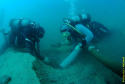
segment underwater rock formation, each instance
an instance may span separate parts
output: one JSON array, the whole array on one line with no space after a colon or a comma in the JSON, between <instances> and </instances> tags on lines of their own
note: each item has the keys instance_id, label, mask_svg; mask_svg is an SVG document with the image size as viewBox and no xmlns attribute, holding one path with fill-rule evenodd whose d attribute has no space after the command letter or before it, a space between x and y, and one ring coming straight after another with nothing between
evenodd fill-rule
<instances>
[{"instance_id":1,"label":"underwater rock formation","mask_svg":"<svg viewBox=\"0 0 125 84\"><path fill-rule=\"evenodd\" d=\"M112 84L120 84L122 82L120 77L119 77L108 69L102 65L88 53L87 54L85 50L81 53L75 61L74 63L73 63L66 69L55 68L50 65L47 65L42 62L38 60L33 61L32 64L33 64L32 69L35 71L38 78L41 84L107 84L107 81L111 83ZM48 47L49 49L44 49L46 50L42 51L42 55L43 53L45 57L48 57L55 60L57 62L54 62L60 64L67 56L69 54L65 54L68 53L68 49L70 49L71 48L66 46L62 46L58 49L53 50L53 48L52 47ZM108 77L109 78L111 78L111 80L104 80ZM47 51L49 50L49 52ZM58 54L57 52L58 50Z\"/></svg>"},{"instance_id":2,"label":"underwater rock formation","mask_svg":"<svg viewBox=\"0 0 125 84\"><path fill-rule=\"evenodd\" d=\"M11 77L6 75L4 75L0 80L0 84L6 84L10 82L11 81Z\"/></svg>"},{"instance_id":3,"label":"underwater rock formation","mask_svg":"<svg viewBox=\"0 0 125 84\"><path fill-rule=\"evenodd\" d=\"M16 52L11 49L12 50L9 50L4 54L1 56L0 57L0 78L4 76L5 75L9 76L11 77L11 81L9 82L10 78L4 77L6 78L2 78L2 80L0 80L1 83L2 81L2 84L5 83L10 82L8 83L11 84L40 84L38 78L37 78L35 73L32 69L32 63L35 59L35 57L34 57L28 53L26 53Z\"/></svg>"},{"instance_id":4,"label":"underwater rock formation","mask_svg":"<svg viewBox=\"0 0 125 84\"><path fill-rule=\"evenodd\" d=\"M61 43L62 42L59 42L55 44L50 45L52 46L50 47L59 48L62 46Z\"/></svg>"}]
</instances>

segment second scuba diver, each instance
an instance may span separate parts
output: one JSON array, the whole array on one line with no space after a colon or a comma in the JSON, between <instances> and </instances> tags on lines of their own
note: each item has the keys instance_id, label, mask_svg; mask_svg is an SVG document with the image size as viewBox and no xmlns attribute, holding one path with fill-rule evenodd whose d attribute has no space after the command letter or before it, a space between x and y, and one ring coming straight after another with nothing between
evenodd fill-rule
<instances>
[{"instance_id":1,"label":"second scuba diver","mask_svg":"<svg viewBox=\"0 0 125 84\"><path fill-rule=\"evenodd\" d=\"M85 46L91 42L96 38L100 39L101 38L106 34L108 33L108 29L100 23L95 21L91 22L91 16L88 14L81 14L74 16L70 19L65 18L64 20L63 18L64 24L61 26L60 31L63 35L63 36L68 38L66 39L70 41L72 40L73 41L72 50L73 52L59 65L64 68L65 68L73 61L80 51L81 48L82 49L84 49ZM78 48L79 47L80 49L79 50ZM80 42L80 46L79 44ZM78 45L78 47L76 46Z\"/></svg>"},{"instance_id":2,"label":"second scuba diver","mask_svg":"<svg viewBox=\"0 0 125 84\"><path fill-rule=\"evenodd\" d=\"M42 61L47 63L48 62L49 62L48 58L41 56L39 52L40 52L39 47L40 47L39 44L41 38L43 38L43 37L45 33L45 32L44 28L40 26L41 25L35 23L28 19L23 19L24 18L20 19L11 19L9 25L11 27L11 31L8 33L4 33L3 30L0 32L3 32L6 38L4 44L3 44L1 49L0 50L0 55L2 55L8 48L9 47L27 48L27 51L34 56ZM35 46L36 45L38 46Z\"/></svg>"}]
</instances>

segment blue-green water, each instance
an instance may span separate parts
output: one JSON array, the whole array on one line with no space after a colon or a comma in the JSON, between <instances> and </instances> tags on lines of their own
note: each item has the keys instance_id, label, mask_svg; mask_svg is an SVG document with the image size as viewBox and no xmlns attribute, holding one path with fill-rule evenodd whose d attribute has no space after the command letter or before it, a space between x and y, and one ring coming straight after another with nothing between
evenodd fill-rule
<instances>
[{"instance_id":1,"label":"blue-green water","mask_svg":"<svg viewBox=\"0 0 125 84\"><path fill-rule=\"evenodd\" d=\"M32 0L1 0L0 3L0 8L4 8L6 11L3 24L1 28L6 28L6 32L10 29L8 24L10 19L15 18L28 18L36 22L41 24L45 29L46 30L46 34L44 40L48 41L50 40L59 41L61 37L59 30L60 27L63 23L62 19L66 17L70 17L73 11L75 13L73 14L86 13L90 13L92 17L92 20L101 22L102 23L110 29L114 28L123 29L124 29L125 25L124 26L125 19L124 14L125 16L125 9L124 4L125 6L125 1L123 0L106 0L108 1L100 0L34 0L36 1ZM48 38L51 36L56 36L56 38L51 38L53 39Z\"/></svg>"},{"instance_id":2,"label":"blue-green water","mask_svg":"<svg viewBox=\"0 0 125 84\"><path fill-rule=\"evenodd\" d=\"M29 0L1 0L0 3L0 8L5 9L5 13L3 22L1 27L0 28L5 28L7 33L10 28L8 24L9 24L9 20L11 19L26 18L36 22L36 23L40 23L40 25L44 27L46 32L45 36L41 41L43 42L40 44L44 44L43 48L44 47L50 45L50 44L55 43L61 40L62 38L62 37L59 30L60 30L60 27L63 23L63 18L67 17L71 17L73 15L83 13L87 13L91 14L92 20L92 21L96 21L100 22L110 29L116 29L120 30L125 31L125 24L124 26L125 19L124 14L125 16L125 0L105 0L107 1L101 0L37 0L33 1ZM51 43L50 42L51 40ZM115 48L115 45L114 46Z\"/></svg>"},{"instance_id":3,"label":"blue-green water","mask_svg":"<svg viewBox=\"0 0 125 84\"><path fill-rule=\"evenodd\" d=\"M100 52L107 56L119 61L120 62L122 61L122 57L125 56L125 51L124 53L125 47L125 35L120 34L123 32L125 32L125 0L0 0L0 9L5 9L4 14L5 15L1 14L2 18L0 16L0 29L5 28L6 32L8 32L10 28L9 25L10 18L11 19L16 19L23 18L30 19L35 22L40 24L44 29L45 27L45 35L43 39L41 39L41 44L42 48L44 48L54 43L61 41L62 37L61 33L60 32L60 28L63 23L63 18L67 17L71 17L73 15L83 13L88 13L91 15L92 19L92 21L97 21L103 24L109 29L114 30L114 29L119 31L117 32L112 33L115 34L111 36L106 40L105 40L98 45ZM3 37L1 33L0 34L1 39L0 44L1 46L3 42Z\"/></svg>"}]
</instances>

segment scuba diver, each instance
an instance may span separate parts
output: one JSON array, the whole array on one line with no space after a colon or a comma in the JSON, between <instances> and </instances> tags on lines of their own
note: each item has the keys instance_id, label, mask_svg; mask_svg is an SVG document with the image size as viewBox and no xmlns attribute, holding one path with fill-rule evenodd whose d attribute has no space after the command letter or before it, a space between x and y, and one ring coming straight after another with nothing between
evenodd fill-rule
<instances>
[{"instance_id":1,"label":"scuba diver","mask_svg":"<svg viewBox=\"0 0 125 84\"><path fill-rule=\"evenodd\" d=\"M81 14L83 15L78 15L71 18L73 19L64 19L64 23L65 23L61 28L60 30L62 34L63 32L63 36L67 37L68 38L66 39L71 41L71 36L73 39L75 35L79 36L77 35L78 33L80 38L80 34L82 38L83 37L82 34L84 34L82 30L85 28L88 28L90 31L89 31L83 30L86 31L85 33L88 33L85 37L86 41L85 42L88 40L87 37L87 36L90 32L91 31L92 32L94 36L93 39L92 41L91 37L92 39L92 35L88 37L90 38L88 39L91 39L92 43L96 36L96 42L103 38L104 38L110 34L110 32L105 26L98 22L94 21L92 23L91 18L89 14ZM122 78L123 78L122 82L124 82L125 78L125 72L124 67L125 63L123 60L123 63L118 62L108 57L103 55L97 51L93 45L88 45L88 51L100 62L109 69L113 71L116 74ZM84 41L81 41L82 45L77 45L74 50L60 65L63 69L64 68L68 67L69 63L70 65L71 63L75 58L81 50L79 50L80 48L80 46L85 46ZM82 27L81 25L81 29L77 27L79 26L76 26L80 24L84 26L84 27ZM123 59L124 61L124 56ZM89 41L90 43L90 40Z\"/></svg>"},{"instance_id":2,"label":"scuba diver","mask_svg":"<svg viewBox=\"0 0 125 84\"><path fill-rule=\"evenodd\" d=\"M96 41L96 42L107 36L109 34L109 30L102 24L96 21L91 21L91 16L88 14L78 14L80 15L73 16L71 19L65 18L63 20L66 26L68 24L75 28L75 26L79 25L79 24L85 27L91 31L93 33L94 37L92 41L92 42ZM63 30L64 31L62 27L60 30L62 34ZM81 32L81 30L80 31L76 28L78 31L82 33L84 32ZM82 29L84 28L80 28ZM85 36L84 34L83 36Z\"/></svg>"},{"instance_id":3,"label":"scuba diver","mask_svg":"<svg viewBox=\"0 0 125 84\"><path fill-rule=\"evenodd\" d=\"M90 43L94 41L95 41L95 37L97 41L99 39L106 35L108 33L108 29L103 25L100 23L95 21L91 22L91 16L88 14L80 14L75 16L74 16L70 19L67 18L63 19L64 23L64 24L61 26L60 31L63 35L63 37L67 37L67 40L70 41L72 40L73 42L72 51L73 51L60 65L61 67L66 68L75 58L81 50L80 48L79 50L79 47L83 49L84 49L85 46ZM70 63L69 61L70 59Z\"/></svg>"},{"instance_id":4,"label":"scuba diver","mask_svg":"<svg viewBox=\"0 0 125 84\"><path fill-rule=\"evenodd\" d=\"M64 19L64 23L66 24L62 25L61 29L60 27L60 32L63 33L63 36L68 38L67 39L67 40L71 41L72 38L73 40L73 46L72 51L74 49L77 44L77 43L79 40L77 39L80 39L82 44L82 48L84 48L84 45L85 47L87 43L88 45L89 41L90 43L94 36L93 34L88 28L81 24L77 22L75 22L72 20L68 19ZM90 17L87 17L87 21L89 18ZM86 36L85 38L83 37Z\"/></svg>"},{"instance_id":5,"label":"scuba diver","mask_svg":"<svg viewBox=\"0 0 125 84\"><path fill-rule=\"evenodd\" d=\"M44 28L34 22L30 21L32 20L21 18L23 19L11 19L9 25L11 27L11 31L10 31L7 33L6 34L4 29L0 30L0 33L1 31L4 35L5 38L6 36L5 40L4 44L3 44L1 49L0 50L0 55L2 55L8 48L10 46L16 48L14 47L21 48L27 48L27 51L34 56L39 59L45 62L48 62L49 61L48 58L41 56L39 52L40 52L39 47L40 47L39 44L41 38L43 38L43 37L45 33L45 32ZM34 47L36 47L35 45L37 44L37 48Z\"/></svg>"}]
</instances>

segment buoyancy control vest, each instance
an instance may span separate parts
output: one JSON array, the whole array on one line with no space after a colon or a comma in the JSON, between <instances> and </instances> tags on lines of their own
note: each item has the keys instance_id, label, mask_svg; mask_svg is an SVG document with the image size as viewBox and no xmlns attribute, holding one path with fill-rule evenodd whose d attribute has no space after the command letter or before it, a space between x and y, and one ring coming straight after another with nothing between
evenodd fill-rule
<instances>
[{"instance_id":1,"label":"buoyancy control vest","mask_svg":"<svg viewBox=\"0 0 125 84\"><path fill-rule=\"evenodd\" d=\"M66 21L71 25L74 27L78 24L81 24L86 27L90 30L91 30L95 37L96 36L98 38L99 38L103 36L108 33L109 30L103 25L100 23L95 21L91 22L91 16L88 14L81 14L77 15L73 17L70 19L64 20L66 19L63 20L65 24Z\"/></svg>"},{"instance_id":2,"label":"buoyancy control vest","mask_svg":"<svg viewBox=\"0 0 125 84\"><path fill-rule=\"evenodd\" d=\"M76 28L75 27L77 24L81 24L85 26L91 21L91 16L88 14L81 14L77 15L71 18L72 19L65 18L64 17L63 22L69 24L68 26L72 27L70 26L74 27L71 31L70 29L70 32L72 36L72 37L77 38L83 38L84 36L85 35L81 35L80 32L79 32L75 30ZM74 28L75 28L75 29L74 30Z\"/></svg>"},{"instance_id":3,"label":"buoyancy control vest","mask_svg":"<svg viewBox=\"0 0 125 84\"><path fill-rule=\"evenodd\" d=\"M94 36L98 37L96 38L101 38L109 34L109 29L102 24L98 22L94 21L89 23L90 28L89 29L93 32Z\"/></svg>"}]
</instances>

